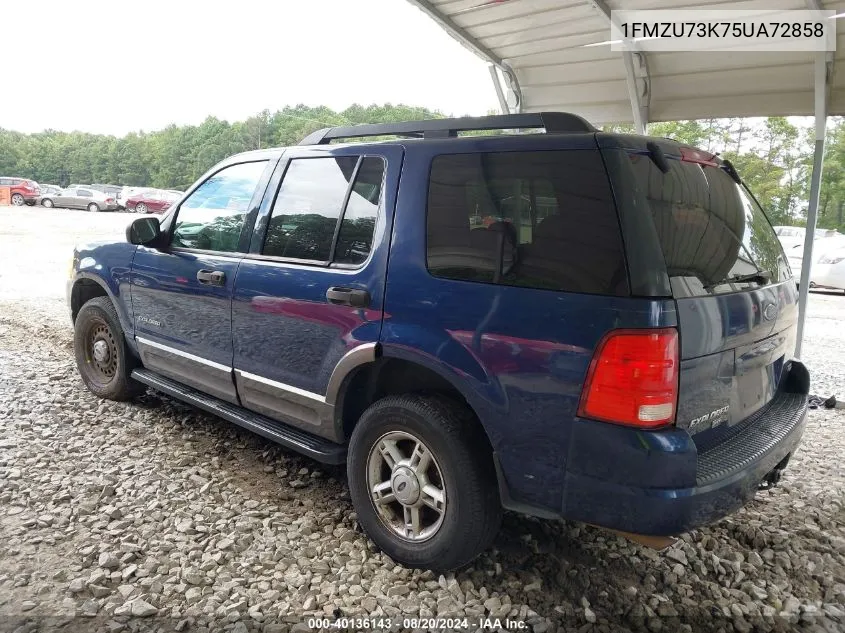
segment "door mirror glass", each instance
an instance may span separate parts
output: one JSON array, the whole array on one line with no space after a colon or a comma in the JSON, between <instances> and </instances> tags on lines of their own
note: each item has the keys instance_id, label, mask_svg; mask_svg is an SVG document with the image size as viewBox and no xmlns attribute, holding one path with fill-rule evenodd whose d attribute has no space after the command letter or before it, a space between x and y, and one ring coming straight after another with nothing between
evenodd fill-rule
<instances>
[{"instance_id":1,"label":"door mirror glass","mask_svg":"<svg viewBox=\"0 0 845 633\"><path fill-rule=\"evenodd\" d=\"M155 217L141 217L133 221L127 228L126 233L127 241L136 245L153 245L157 242L161 235L159 219Z\"/></svg>"}]
</instances>

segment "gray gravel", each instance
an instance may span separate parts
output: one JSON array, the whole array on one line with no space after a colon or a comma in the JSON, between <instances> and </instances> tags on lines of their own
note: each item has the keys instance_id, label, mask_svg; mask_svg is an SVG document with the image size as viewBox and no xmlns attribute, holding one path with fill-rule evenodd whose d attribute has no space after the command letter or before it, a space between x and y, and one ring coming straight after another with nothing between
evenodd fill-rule
<instances>
[{"instance_id":1,"label":"gray gravel","mask_svg":"<svg viewBox=\"0 0 845 633\"><path fill-rule=\"evenodd\" d=\"M812 411L804 441L778 489L760 494L747 508L713 526L687 534L662 555L590 526L509 516L493 547L468 568L446 576L404 569L376 551L358 529L341 470L326 468L216 419L153 393L129 404L98 400L84 388L72 362L70 325L63 298L70 248L75 240L119 235L129 216L36 209L0 209L0 543L0 630L32 630L38 623L67 624L66 630L135 631L145 622L167 630L304 631L303 615L441 616L496 617L525 621L533 631L656 631L845 630L845 466L845 411ZM845 294L812 294L806 352L817 394L845 396Z\"/></svg>"}]
</instances>

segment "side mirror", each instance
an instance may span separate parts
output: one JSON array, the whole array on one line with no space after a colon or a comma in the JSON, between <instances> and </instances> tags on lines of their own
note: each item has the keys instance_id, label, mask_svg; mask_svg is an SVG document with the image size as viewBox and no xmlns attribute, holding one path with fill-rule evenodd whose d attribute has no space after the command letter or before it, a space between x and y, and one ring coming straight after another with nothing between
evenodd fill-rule
<instances>
[{"instance_id":1,"label":"side mirror","mask_svg":"<svg viewBox=\"0 0 845 633\"><path fill-rule=\"evenodd\" d=\"M142 217L134 220L127 226L126 233L127 241L132 244L155 247L159 245L162 235L158 218L154 217Z\"/></svg>"}]
</instances>

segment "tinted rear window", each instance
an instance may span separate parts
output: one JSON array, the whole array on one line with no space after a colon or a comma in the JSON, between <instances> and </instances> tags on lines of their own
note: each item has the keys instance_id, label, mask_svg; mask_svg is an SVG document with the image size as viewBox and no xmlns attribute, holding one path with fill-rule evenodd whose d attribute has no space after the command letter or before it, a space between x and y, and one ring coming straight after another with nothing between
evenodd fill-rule
<instances>
[{"instance_id":1,"label":"tinted rear window","mask_svg":"<svg viewBox=\"0 0 845 633\"><path fill-rule=\"evenodd\" d=\"M598 151L572 150L566 151L515 152L442 155L433 160L430 176L427 223L427 266L432 275L459 280L598 294L628 295L628 285L619 226L607 176Z\"/></svg>"},{"instance_id":2,"label":"tinted rear window","mask_svg":"<svg viewBox=\"0 0 845 633\"><path fill-rule=\"evenodd\" d=\"M756 287L767 282L756 280L740 282L735 278L764 272L774 284L792 277L781 246L773 229L763 211L748 192L719 167L668 159L668 173L661 172L647 154L629 153L630 163L639 184L647 198L663 252L674 295L678 297L718 294Z\"/></svg>"}]
</instances>

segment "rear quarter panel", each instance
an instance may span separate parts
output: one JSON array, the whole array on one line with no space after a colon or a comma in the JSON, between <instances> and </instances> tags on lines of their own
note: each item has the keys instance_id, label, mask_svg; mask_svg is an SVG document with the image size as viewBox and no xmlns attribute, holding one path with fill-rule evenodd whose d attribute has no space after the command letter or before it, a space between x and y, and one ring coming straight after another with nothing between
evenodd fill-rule
<instances>
[{"instance_id":1,"label":"rear quarter panel","mask_svg":"<svg viewBox=\"0 0 845 633\"><path fill-rule=\"evenodd\" d=\"M498 457L510 493L516 501L560 512L565 471L569 458L570 438L586 373L598 340L610 329L676 326L675 302L668 300L635 299L560 292L435 278L426 269L426 208L430 162L436 154L483 150L531 150L543 145L551 149L595 148L592 136L567 139L568 146L559 138L532 139L521 146L512 139L462 139L458 142L408 144L395 217L387 280L382 345L383 355L415 361L440 373L458 389L477 414Z\"/></svg>"}]
</instances>

